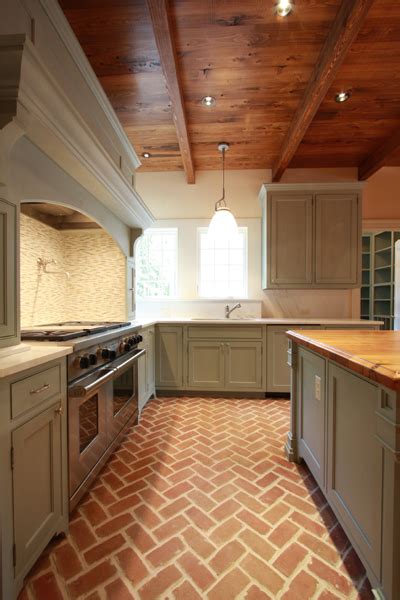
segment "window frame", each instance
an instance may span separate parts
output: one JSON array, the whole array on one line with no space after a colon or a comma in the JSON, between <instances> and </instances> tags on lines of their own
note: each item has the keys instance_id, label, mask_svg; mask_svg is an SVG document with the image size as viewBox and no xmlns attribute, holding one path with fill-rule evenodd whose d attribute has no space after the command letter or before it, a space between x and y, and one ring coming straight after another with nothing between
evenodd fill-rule
<instances>
[{"instance_id":1,"label":"window frame","mask_svg":"<svg viewBox=\"0 0 400 600\"><path fill-rule=\"evenodd\" d=\"M137 250L135 250L135 293L136 301L142 302L149 301L149 302L156 301L164 301L175 300L179 298L179 292L178 288L179 280L178 276L179 262L179 227L151 227L146 229L140 237L138 241L148 233L160 233L162 234L174 232L176 244L175 250L174 273L174 295L166 296L139 296L137 284L138 284L138 271L136 262L137 254Z\"/></svg>"},{"instance_id":2,"label":"window frame","mask_svg":"<svg viewBox=\"0 0 400 600\"><path fill-rule=\"evenodd\" d=\"M244 295L232 296L204 296L200 295L201 283L201 234L207 233L208 227L200 226L197 227L196 242L196 288L197 298L201 300L219 301L224 300L247 300L249 296L249 285L248 262L249 249L248 248L248 226L238 226L238 231L244 234L244 245L243 252L244 266L243 270L244 284Z\"/></svg>"}]
</instances>

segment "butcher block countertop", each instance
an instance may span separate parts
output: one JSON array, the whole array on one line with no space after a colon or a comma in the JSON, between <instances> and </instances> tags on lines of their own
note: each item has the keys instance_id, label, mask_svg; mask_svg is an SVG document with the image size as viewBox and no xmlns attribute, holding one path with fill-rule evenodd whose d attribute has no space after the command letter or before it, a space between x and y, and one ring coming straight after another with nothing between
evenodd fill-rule
<instances>
[{"instance_id":1,"label":"butcher block countertop","mask_svg":"<svg viewBox=\"0 0 400 600\"><path fill-rule=\"evenodd\" d=\"M334 361L339 364L352 370L374 381L394 390L400 390L400 331L356 330L311 330L293 331L289 330L287 334L289 338L298 344L308 348Z\"/></svg>"}]
</instances>

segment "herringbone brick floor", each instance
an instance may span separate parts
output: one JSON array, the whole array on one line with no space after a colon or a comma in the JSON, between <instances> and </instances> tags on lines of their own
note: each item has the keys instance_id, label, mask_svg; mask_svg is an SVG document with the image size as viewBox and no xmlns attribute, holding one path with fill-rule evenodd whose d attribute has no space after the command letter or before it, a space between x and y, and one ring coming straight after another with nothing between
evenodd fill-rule
<instances>
[{"instance_id":1,"label":"herringbone brick floor","mask_svg":"<svg viewBox=\"0 0 400 600\"><path fill-rule=\"evenodd\" d=\"M284 456L283 445L289 424L289 402L284 400L215 399L194 398L160 399L149 402L139 425L134 428L97 479L92 489L72 515L69 535L52 543L29 575L20 600L51 600L84 598L88 600L166 599L187 600L275 599L280 600L302 600L369 599L373 597L362 566L307 468L287 463Z\"/></svg>"}]
</instances>

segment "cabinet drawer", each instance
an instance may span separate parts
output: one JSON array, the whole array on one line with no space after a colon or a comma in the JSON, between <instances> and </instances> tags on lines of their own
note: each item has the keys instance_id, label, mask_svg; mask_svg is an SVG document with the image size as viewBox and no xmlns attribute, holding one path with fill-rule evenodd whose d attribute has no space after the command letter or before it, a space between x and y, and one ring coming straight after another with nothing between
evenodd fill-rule
<instances>
[{"instance_id":1,"label":"cabinet drawer","mask_svg":"<svg viewBox=\"0 0 400 600\"><path fill-rule=\"evenodd\" d=\"M60 365L55 366L35 374L12 384L11 385L11 414L13 419L32 408L57 394L61 394L61 376Z\"/></svg>"},{"instance_id":2,"label":"cabinet drawer","mask_svg":"<svg viewBox=\"0 0 400 600\"><path fill-rule=\"evenodd\" d=\"M263 335L263 330L262 326L227 325L225 326L188 326L188 338L195 339L205 338L206 339L262 339Z\"/></svg>"}]
</instances>

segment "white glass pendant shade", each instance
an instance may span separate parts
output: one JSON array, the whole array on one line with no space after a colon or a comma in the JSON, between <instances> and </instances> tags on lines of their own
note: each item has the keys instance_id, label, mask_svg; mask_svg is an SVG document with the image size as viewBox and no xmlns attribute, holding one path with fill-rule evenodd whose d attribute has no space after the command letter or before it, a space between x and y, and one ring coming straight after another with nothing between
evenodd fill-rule
<instances>
[{"instance_id":1,"label":"white glass pendant shade","mask_svg":"<svg viewBox=\"0 0 400 600\"><path fill-rule=\"evenodd\" d=\"M229 240L238 236L238 229L236 220L229 208L224 206L225 207L217 207L208 228L208 233L209 237L215 240L217 239L222 240L222 239Z\"/></svg>"}]
</instances>

